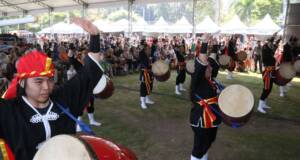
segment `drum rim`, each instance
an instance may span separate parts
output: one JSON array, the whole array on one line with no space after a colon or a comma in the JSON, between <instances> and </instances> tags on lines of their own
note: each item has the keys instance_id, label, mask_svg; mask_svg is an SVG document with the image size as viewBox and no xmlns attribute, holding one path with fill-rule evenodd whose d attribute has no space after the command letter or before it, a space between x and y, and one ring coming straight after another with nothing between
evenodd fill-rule
<instances>
[{"instance_id":1,"label":"drum rim","mask_svg":"<svg viewBox=\"0 0 300 160\"><path fill-rule=\"evenodd\" d=\"M278 70L279 75L283 78L288 80L291 79L296 76L296 71L293 64L289 62L285 62L281 64L280 65L280 66ZM282 71L282 66L287 67L287 68L292 70L289 70L294 72L292 74L291 77L287 77L283 75L286 75L287 71Z\"/></svg>"},{"instance_id":2,"label":"drum rim","mask_svg":"<svg viewBox=\"0 0 300 160\"><path fill-rule=\"evenodd\" d=\"M98 94L104 91L107 85L107 80L108 82L107 78L109 78L104 74L103 74L100 79L100 80L96 86L93 90L93 94ZM104 85L99 85L101 84L106 84Z\"/></svg>"},{"instance_id":3,"label":"drum rim","mask_svg":"<svg viewBox=\"0 0 300 160\"><path fill-rule=\"evenodd\" d=\"M187 60L186 65L186 71L191 74L195 72L195 59L193 58L194 59Z\"/></svg>"},{"instance_id":4,"label":"drum rim","mask_svg":"<svg viewBox=\"0 0 300 160\"><path fill-rule=\"evenodd\" d=\"M102 99L106 99L112 96L114 92L114 85L111 79L110 78L107 82L106 86L103 91L97 94L96 93L96 97L98 97ZM111 88L111 90L108 89ZM110 94L107 94L108 93Z\"/></svg>"},{"instance_id":5,"label":"drum rim","mask_svg":"<svg viewBox=\"0 0 300 160\"><path fill-rule=\"evenodd\" d=\"M55 138L62 138L60 137L70 138L77 142L78 142L83 145L81 146L83 147L87 150L84 151L86 151L88 155L91 160L95 159L93 155L95 154L91 153L91 149L90 146L89 146L83 142L80 138L75 135L64 134L60 134L55 136L54 136L50 138L50 139L45 142L46 143L48 142L49 144L49 140L53 140ZM33 158L33 160L38 160L35 158L39 158L35 156L38 154L36 153L41 153L39 152L41 148L35 153L35 154ZM97 160L98 160L97 156L96 159ZM92 151L94 152L93 149Z\"/></svg>"},{"instance_id":6,"label":"drum rim","mask_svg":"<svg viewBox=\"0 0 300 160\"><path fill-rule=\"evenodd\" d=\"M300 63L300 59L299 59L295 61L293 65L294 68L297 73L299 73L300 72ZM297 66L299 67L298 69L297 69L296 65Z\"/></svg>"},{"instance_id":7,"label":"drum rim","mask_svg":"<svg viewBox=\"0 0 300 160\"><path fill-rule=\"evenodd\" d=\"M163 60L158 60L152 64L152 68L151 69L152 73L156 76L162 76L166 74L167 74L167 73L170 69L169 64ZM158 75L158 72L155 72L159 70L160 72L161 70L160 71L159 69L155 71L156 68L158 68L157 64L163 64L164 66L165 68L166 66L166 71L163 73L159 73Z\"/></svg>"},{"instance_id":8,"label":"drum rim","mask_svg":"<svg viewBox=\"0 0 300 160\"><path fill-rule=\"evenodd\" d=\"M247 52L243 51L239 51L237 54L239 60L243 61L247 59ZM240 54L242 53L245 55Z\"/></svg>"},{"instance_id":9,"label":"drum rim","mask_svg":"<svg viewBox=\"0 0 300 160\"><path fill-rule=\"evenodd\" d=\"M87 151L92 159L93 160L99 160L99 159L96 153L90 144L86 142L82 136L86 136L84 134L80 135L70 135L73 136L80 140L83 145L85 146Z\"/></svg>"},{"instance_id":10,"label":"drum rim","mask_svg":"<svg viewBox=\"0 0 300 160\"><path fill-rule=\"evenodd\" d=\"M163 75L159 75L161 76L154 75L154 76L157 80L161 82L165 82L166 81L170 78L171 74L170 70L169 70Z\"/></svg>"},{"instance_id":11,"label":"drum rim","mask_svg":"<svg viewBox=\"0 0 300 160\"><path fill-rule=\"evenodd\" d=\"M253 92L252 94L251 90L244 86L239 84L233 84L228 86L221 92L221 94L219 96L219 101L218 99L219 107L220 109L223 114L229 117L234 118L240 118L246 116L251 113L254 108L254 104L255 102ZM223 109L222 104L223 106L223 103L219 103L221 98L222 99L223 99L222 96L223 98L222 94L223 96L225 92L224 93L223 91L227 91L226 90L227 87L227 90L231 87L236 87L234 86L239 86L241 88L245 89L245 91L247 91L251 97L250 97L252 105L251 103L252 108L251 106L248 111L249 112L243 113L245 114L238 115L238 117L234 115L229 115L227 111L221 110Z\"/></svg>"}]
</instances>

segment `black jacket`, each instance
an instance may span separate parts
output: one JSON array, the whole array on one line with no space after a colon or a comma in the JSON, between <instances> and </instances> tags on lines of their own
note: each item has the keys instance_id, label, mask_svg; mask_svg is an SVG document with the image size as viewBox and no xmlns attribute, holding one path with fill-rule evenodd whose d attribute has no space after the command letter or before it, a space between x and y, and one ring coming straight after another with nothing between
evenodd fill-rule
<instances>
[{"instance_id":1,"label":"black jacket","mask_svg":"<svg viewBox=\"0 0 300 160\"><path fill-rule=\"evenodd\" d=\"M57 107L56 103L58 102L67 106L71 113L75 116L79 115L88 101L89 95L91 95L94 88L96 86L102 75L102 71L90 57L86 55L85 64L81 71L63 85L55 89L50 96L51 101L53 102L53 106L49 105L46 109L38 109L39 114L31 108L21 96L11 100L0 99L0 138L4 139L7 142L15 156L16 160L32 160L36 152L39 145L46 140L46 132L50 137L61 134L76 134L76 129L75 122L68 117ZM47 122L49 123L48 128L42 120L40 115L46 116Z\"/></svg>"}]
</instances>

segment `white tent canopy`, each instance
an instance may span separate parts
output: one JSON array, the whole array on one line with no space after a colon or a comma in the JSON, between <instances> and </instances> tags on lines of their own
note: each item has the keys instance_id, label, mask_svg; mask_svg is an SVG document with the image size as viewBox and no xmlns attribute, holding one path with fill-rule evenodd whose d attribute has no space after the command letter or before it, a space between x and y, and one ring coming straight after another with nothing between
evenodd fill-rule
<instances>
[{"instance_id":1,"label":"white tent canopy","mask_svg":"<svg viewBox=\"0 0 300 160\"><path fill-rule=\"evenodd\" d=\"M119 20L115 22L109 24L106 29L102 30L105 32L126 32L128 31L128 27L129 21L126 19L123 19Z\"/></svg>"},{"instance_id":2,"label":"white tent canopy","mask_svg":"<svg viewBox=\"0 0 300 160\"><path fill-rule=\"evenodd\" d=\"M245 24L241 22L240 18L236 15L235 15L232 20L231 20L222 27L221 28L221 33L228 34L246 34L248 29L248 28Z\"/></svg>"},{"instance_id":3,"label":"white tent canopy","mask_svg":"<svg viewBox=\"0 0 300 160\"><path fill-rule=\"evenodd\" d=\"M109 28L109 22L106 20L98 19L100 20L95 20L93 23L98 29L104 32L108 29L106 28Z\"/></svg>"},{"instance_id":4,"label":"white tent canopy","mask_svg":"<svg viewBox=\"0 0 300 160\"><path fill-rule=\"evenodd\" d=\"M39 34L50 34L51 32L51 27L46 27L48 28L43 28L42 30L37 33Z\"/></svg>"},{"instance_id":5,"label":"white tent canopy","mask_svg":"<svg viewBox=\"0 0 300 160\"><path fill-rule=\"evenodd\" d=\"M189 23L187 19L184 16L174 24L169 26L169 29L166 31L169 33L192 33L193 26Z\"/></svg>"},{"instance_id":6,"label":"white tent canopy","mask_svg":"<svg viewBox=\"0 0 300 160\"><path fill-rule=\"evenodd\" d=\"M150 25L147 27L145 32L160 33L164 33L168 32L169 28L169 24L165 21L163 17L160 17L159 20L152 25Z\"/></svg>"},{"instance_id":7,"label":"white tent canopy","mask_svg":"<svg viewBox=\"0 0 300 160\"><path fill-rule=\"evenodd\" d=\"M8 19L0 20L0 26L7 26L11 25L22 24L31 23L35 21L35 18L32 16L28 15L28 16L21 18L12 19Z\"/></svg>"},{"instance_id":8,"label":"white tent canopy","mask_svg":"<svg viewBox=\"0 0 300 160\"><path fill-rule=\"evenodd\" d=\"M127 0L62 0L58 1L48 0L6 0L2 2L4 3L0 3L0 14L3 14L9 16L13 16L24 15L24 13L31 14L29 15L34 15L42 13L46 13L50 11L57 12L59 12L69 10L81 9L86 7L87 9L92 8L110 7L115 6L113 7L126 6L131 1ZM161 0L133 0L134 4L145 4L162 2ZM164 0L163 2L172 2L185 1L187 0Z\"/></svg>"},{"instance_id":9,"label":"white tent canopy","mask_svg":"<svg viewBox=\"0 0 300 160\"><path fill-rule=\"evenodd\" d=\"M42 29L38 34L43 34L47 33L48 34L52 34L56 33L57 34L82 34L86 33L82 28L74 24L68 24L63 22L59 22L59 23L53 25L53 26L46 28Z\"/></svg>"},{"instance_id":10,"label":"white tent canopy","mask_svg":"<svg viewBox=\"0 0 300 160\"><path fill-rule=\"evenodd\" d=\"M219 31L220 31L220 27L212 21L212 19L208 16L206 16L203 21L199 23L196 27L196 32L199 33L215 33Z\"/></svg>"},{"instance_id":11,"label":"white tent canopy","mask_svg":"<svg viewBox=\"0 0 300 160\"><path fill-rule=\"evenodd\" d=\"M138 22L134 22L132 25L132 31L135 32L142 32L146 31L146 29L148 25L148 23L142 18L141 18L136 21Z\"/></svg>"},{"instance_id":12,"label":"white tent canopy","mask_svg":"<svg viewBox=\"0 0 300 160\"><path fill-rule=\"evenodd\" d=\"M253 34L264 35L271 35L275 32L279 31L280 29L280 27L276 24L274 22L271 18L269 14L267 14L263 19L254 26L249 28L249 33Z\"/></svg>"}]
</instances>

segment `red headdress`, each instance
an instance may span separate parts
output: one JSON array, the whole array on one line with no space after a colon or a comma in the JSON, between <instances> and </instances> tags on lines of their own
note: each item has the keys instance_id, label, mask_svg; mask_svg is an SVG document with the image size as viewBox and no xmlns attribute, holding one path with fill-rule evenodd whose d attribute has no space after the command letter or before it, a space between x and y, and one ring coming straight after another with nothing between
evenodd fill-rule
<instances>
[{"instance_id":1,"label":"red headdress","mask_svg":"<svg viewBox=\"0 0 300 160\"><path fill-rule=\"evenodd\" d=\"M14 78L6 91L2 97L2 98L9 99L15 98L17 95L17 85L20 80L32 77L38 77L42 76L53 77L54 75L54 66L52 62L52 59L46 56L46 54L37 50L33 50L20 58L17 64L17 74L15 78Z\"/></svg>"}]
</instances>

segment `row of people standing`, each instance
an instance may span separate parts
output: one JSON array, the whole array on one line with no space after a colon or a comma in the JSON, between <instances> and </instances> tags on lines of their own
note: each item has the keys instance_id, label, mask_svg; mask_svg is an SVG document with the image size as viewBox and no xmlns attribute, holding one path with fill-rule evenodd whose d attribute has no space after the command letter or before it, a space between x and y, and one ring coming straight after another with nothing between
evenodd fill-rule
<instances>
[{"instance_id":1,"label":"row of people standing","mask_svg":"<svg viewBox=\"0 0 300 160\"><path fill-rule=\"evenodd\" d=\"M151 70L152 63L153 63L158 60L162 59L167 61L167 63L171 62L170 60L169 62L167 57L163 58L157 55L157 47L156 42L155 40L153 44L151 47L147 44L145 40L142 40L140 46L141 50L139 54L140 68L140 96L141 106L142 110L147 108L147 104L154 104L154 102L150 99L150 95L152 91L153 87L154 76ZM176 95L181 95L180 91L184 91L186 90L183 86L186 77L185 62L186 52L185 46L185 42L184 41L176 43L176 46L173 46L176 57L177 64L176 68L177 72L175 91Z\"/></svg>"}]
</instances>

